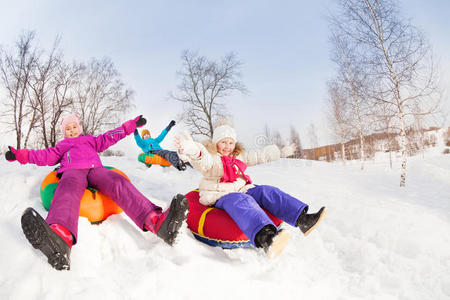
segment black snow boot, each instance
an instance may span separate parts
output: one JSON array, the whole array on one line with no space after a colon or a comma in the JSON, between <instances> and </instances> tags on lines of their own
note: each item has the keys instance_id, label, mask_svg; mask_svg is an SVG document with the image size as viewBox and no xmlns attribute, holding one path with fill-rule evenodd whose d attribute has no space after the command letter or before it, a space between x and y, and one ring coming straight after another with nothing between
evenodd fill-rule
<instances>
[{"instance_id":1,"label":"black snow boot","mask_svg":"<svg viewBox=\"0 0 450 300\"><path fill-rule=\"evenodd\" d=\"M319 211L313 214L307 214L307 209L303 210L298 219L296 223L296 226L300 228L300 229L306 237L320 222L321 222L323 218L327 213L327 209L326 207L322 207Z\"/></svg>"},{"instance_id":2,"label":"black snow boot","mask_svg":"<svg viewBox=\"0 0 450 300\"><path fill-rule=\"evenodd\" d=\"M271 224L265 226L256 234L255 239L255 246L258 248L263 248L268 258L274 258L280 255L286 246L289 239L289 232L282 230L277 231L276 227Z\"/></svg>"},{"instance_id":3,"label":"black snow boot","mask_svg":"<svg viewBox=\"0 0 450 300\"><path fill-rule=\"evenodd\" d=\"M178 164L175 166L177 170L178 169L180 171L185 171L187 168L186 164L180 160Z\"/></svg>"},{"instance_id":4,"label":"black snow boot","mask_svg":"<svg viewBox=\"0 0 450 300\"><path fill-rule=\"evenodd\" d=\"M168 244L172 246L174 243L177 236L179 230L187 216L189 205L187 198L181 194L177 194L172 200L172 201L166 215L157 231L157 235L161 238Z\"/></svg>"},{"instance_id":5,"label":"black snow boot","mask_svg":"<svg viewBox=\"0 0 450 300\"><path fill-rule=\"evenodd\" d=\"M70 256L71 248L58 234L54 232L41 216L31 207L25 210L21 218L21 223L24 234L33 247L41 251L48 259L48 263L54 268L58 270L70 270Z\"/></svg>"}]
</instances>

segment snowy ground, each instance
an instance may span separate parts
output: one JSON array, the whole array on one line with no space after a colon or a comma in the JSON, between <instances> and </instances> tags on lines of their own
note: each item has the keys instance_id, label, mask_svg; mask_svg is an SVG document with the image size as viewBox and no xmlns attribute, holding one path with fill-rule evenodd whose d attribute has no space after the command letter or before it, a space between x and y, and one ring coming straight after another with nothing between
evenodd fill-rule
<instances>
[{"instance_id":1,"label":"snowy ground","mask_svg":"<svg viewBox=\"0 0 450 300\"><path fill-rule=\"evenodd\" d=\"M291 239L285 251L277 260L267 260L263 254L253 249L224 250L207 246L195 240L185 225L175 248L167 246L152 234L140 232L124 214L113 216L100 225L92 225L84 218L80 218L79 241L72 251L70 272L55 271L48 265L44 256L29 245L21 231L20 216L25 207L32 206L45 216L46 212L40 203L39 190L41 181L52 167L25 166L0 160L0 181L4 187L0 199L0 270L0 299L222 299L450 299L450 157L436 153L420 157L410 158L408 164L407 188L399 188L398 161L391 171L383 158L368 163L362 173L357 162L347 166L319 162L283 160L273 163L250 168L248 173L256 183L274 185L310 204L312 212L325 204L330 211L320 226L305 239L297 229L284 225L291 233ZM104 164L114 166L126 172L138 188L154 202L166 208L174 193L185 193L197 187L200 177L193 169L183 173L173 170L139 165L134 157L103 158Z\"/></svg>"}]
</instances>

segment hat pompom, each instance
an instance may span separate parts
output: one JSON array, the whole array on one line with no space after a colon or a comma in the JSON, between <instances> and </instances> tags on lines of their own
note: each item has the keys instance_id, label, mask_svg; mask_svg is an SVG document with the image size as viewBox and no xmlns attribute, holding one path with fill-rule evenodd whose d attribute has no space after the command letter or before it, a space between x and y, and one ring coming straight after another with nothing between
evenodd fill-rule
<instances>
[{"instance_id":1,"label":"hat pompom","mask_svg":"<svg viewBox=\"0 0 450 300\"><path fill-rule=\"evenodd\" d=\"M233 127L233 125L227 118L223 117L219 118L219 119L215 121L214 125L214 129L218 128L218 127L226 125L230 127Z\"/></svg>"}]
</instances>

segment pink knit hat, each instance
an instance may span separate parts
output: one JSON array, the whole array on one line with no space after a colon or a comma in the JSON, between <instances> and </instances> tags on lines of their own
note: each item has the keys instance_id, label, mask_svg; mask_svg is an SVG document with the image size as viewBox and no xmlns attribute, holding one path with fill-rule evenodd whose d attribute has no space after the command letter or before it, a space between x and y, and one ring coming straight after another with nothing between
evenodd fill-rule
<instances>
[{"instance_id":1,"label":"pink knit hat","mask_svg":"<svg viewBox=\"0 0 450 300\"><path fill-rule=\"evenodd\" d=\"M71 123L75 123L77 124L79 128L80 134L82 133L82 127L80 123L80 119L77 114L71 114L62 118L61 122L60 123L60 128L65 138L65 129L67 125Z\"/></svg>"}]
</instances>

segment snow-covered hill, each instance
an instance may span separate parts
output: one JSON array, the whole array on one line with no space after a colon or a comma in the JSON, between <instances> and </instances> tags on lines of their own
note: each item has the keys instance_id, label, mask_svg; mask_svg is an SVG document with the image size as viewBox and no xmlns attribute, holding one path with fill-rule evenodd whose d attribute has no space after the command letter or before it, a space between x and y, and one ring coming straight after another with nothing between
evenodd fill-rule
<instances>
[{"instance_id":1,"label":"snow-covered hill","mask_svg":"<svg viewBox=\"0 0 450 300\"><path fill-rule=\"evenodd\" d=\"M0 198L0 299L260 299L450 299L450 157L436 153L424 158L410 158L408 168L407 188L399 188L399 176L398 165L391 171L386 161L367 162L365 171L361 172L357 163L349 166L299 160L285 160L250 168L248 173L256 183L274 185L310 204L313 211L325 204L329 209L328 215L316 230L306 238L301 235L298 229L283 225L291 234L291 241L281 256L274 260L267 260L263 254L253 249L224 250L207 246L195 240L185 225L176 246L171 248L150 233L142 233L124 214L112 216L100 225L92 225L84 218L80 218L79 241L72 251L70 272L52 270L43 255L28 244L20 228L20 215L26 207L32 206L45 216L46 212L40 202L39 190L41 181L53 168L0 161L2 192ZM197 187L200 177L193 169L183 172L155 167L148 169L133 158L105 157L103 163L121 169L144 194L165 208L174 194L187 192Z\"/></svg>"}]
</instances>

